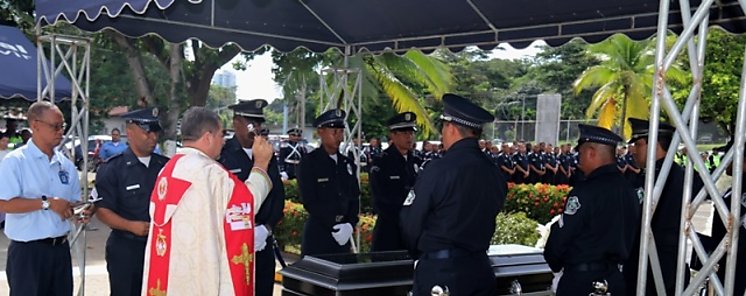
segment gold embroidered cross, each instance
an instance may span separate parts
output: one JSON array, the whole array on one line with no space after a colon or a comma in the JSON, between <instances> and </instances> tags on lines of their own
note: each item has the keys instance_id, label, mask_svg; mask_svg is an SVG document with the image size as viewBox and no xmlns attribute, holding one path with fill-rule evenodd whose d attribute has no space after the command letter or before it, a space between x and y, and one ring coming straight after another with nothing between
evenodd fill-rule
<instances>
[{"instance_id":1,"label":"gold embroidered cross","mask_svg":"<svg viewBox=\"0 0 746 296\"><path fill-rule=\"evenodd\" d=\"M156 285L156 287L154 288L149 289L149 292L148 292L150 296L166 296L166 291L161 289L160 287L161 285L160 279L158 279Z\"/></svg>"},{"instance_id":2,"label":"gold embroidered cross","mask_svg":"<svg viewBox=\"0 0 746 296\"><path fill-rule=\"evenodd\" d=\"M250 278L251 280L250 271L250 265L253 260L253 255L249 251L248 246L245 242L241 247L241 251L240 255L234 256L231 260L232 263L235 264L243 265L244 267L246 278L246 284L250 286Z\"/></svg>"}]
</instances>

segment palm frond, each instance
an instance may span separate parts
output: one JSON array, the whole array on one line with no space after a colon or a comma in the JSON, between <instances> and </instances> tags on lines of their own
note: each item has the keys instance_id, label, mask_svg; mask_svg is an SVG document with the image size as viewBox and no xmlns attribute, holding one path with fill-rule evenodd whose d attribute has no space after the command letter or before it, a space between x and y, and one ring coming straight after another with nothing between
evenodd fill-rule
<instances>
[{"instance_id":1,"label":"palm frond","mask_svg":"<svg viewBox=\"0 0 746 296\"><path fill-rule=\"evenodd\" d=\"M424 54L418 50L412 50L407 52L404 56L410 60L415 64L419 74L418 76L422 77L428 89L436 98L440 98L445 93L449 92L453 86L454 80L449 67L436 58Z\"/></svg>"},{"instance_id":2,"label":"palm frond","mask_svg":"<svg viewBox=\"0 0 746 296\"><path fill-rule=\"evenodd\" d=\"M606 103L608 99L612 98L617 95L617 91L618 87L613 83L608 83L596 91L592 97L591 102L586 110L586 118L593 118L597 110L602 107Z\"/></svg>"},{"instance_id":3,"label":"palm frond","mask_svg":"<svg viewBox=\"0 0 746 296\"><path fill-rule=\"evenodd\" d=\"M413 112L417 115L418 124L423 128L423 133L426 137L436 130L427 113L415 94L396 77L390 70L371 63L367 63L366 68L369 73L378 83L381 87L383 91L392 101L396 109L400 112L404 112L408 111Z\"/></svg>"},{"instance_id":4,"label":"palm frond","mask_svg":"<svg viewBox=\"0 0 746 296\"><path fill-rule=\"evenodd\" d=\"M601 110L599 114L598 122L598 126L605 127L603 128L611 129L615 120L617 111L617 104L615 98L609 98L604 105Z\"/></svg>"},{"instance_id":5,"label":"palm frond","mask_svg":"<svg viewBox=\"0 0 746 296\"><path fill-rule=\"evenodd\" d=\"M605 84L609 81L615 80L615 78L617 71L603 65L596 65L585 70L573 83L573 87L575 94L579 94L583 90L589 89L595 87L601 86Z\"/></svg>"}]
</instances>

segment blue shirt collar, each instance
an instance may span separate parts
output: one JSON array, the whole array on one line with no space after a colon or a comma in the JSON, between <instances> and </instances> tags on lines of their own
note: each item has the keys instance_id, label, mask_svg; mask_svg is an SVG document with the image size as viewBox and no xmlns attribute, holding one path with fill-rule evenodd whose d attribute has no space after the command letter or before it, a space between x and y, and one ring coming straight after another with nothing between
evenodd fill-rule
<instances>
[{"instance_id":1,"label":"blue shirt collar","mask_svg":"<svg viewBox=\"0 0 746 296\"><path fill-rule=\"evenodd\" d=\"M33 138L29 140L25 146L27 150L30 154L32 157L37 158L49 159L48 155L41 151L38 147L38 146L34 144ZM60 157L63 157L60 152L55 149L53 149L53 155L50 160L50 164L57 163L62 163Z\"/></svg>"}]
</instances>

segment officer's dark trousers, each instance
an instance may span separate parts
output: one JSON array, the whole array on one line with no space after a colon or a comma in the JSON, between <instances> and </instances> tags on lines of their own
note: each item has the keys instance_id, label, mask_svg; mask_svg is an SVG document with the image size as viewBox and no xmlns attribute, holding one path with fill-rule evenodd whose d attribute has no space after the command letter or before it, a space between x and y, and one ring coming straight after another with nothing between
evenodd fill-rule
<instances>
[{"instance_id":1,"label":"officer's dark trousers","mask_svg":"<svg viewBox=\"0 0 746 296\"><path fill-rule=\"evenodd\" d=\"M132 235L129 237L116 233L112 233L107 240L105 257L109 276L110 291L112 296L120 296L141 295L143 272L144 257L146 245L146 241L141 238L136 238Z\"/></svg>"},{"instance_id":2,"label":"officer's dark trousers","mask_svg":"<svg viewBox=\"0 0 746 296\"><path fill-rule=\"evenodd\" d=\"M386 218L379 216L374 229L373 234L371 251L383 251L406 250L406 248L402 242L398 219Z\"/></svg>"},{"instance_id":3,"label":"officer's dark trousers","mask_svg":"<svg viewBox=\"0 0 746 296\"><path fill-rule=\"evenodd\" d=\"M430 296L434 286L439 286L445 291L446 287L451 295L490 296L497 295L496 280L489 259L485 253L459 257L453 257L442 259L433 259L421 258L416 267L414 275L413 296Z\"/></svg>"},{"instance_id":4,"label":"officer's dark trousers","mask_svg":"<svg viewBox=\"0 0 746 296\"><path fill-rule=\"evenodd\" d=\"M26 243L11 241L8 250L6 268L6 274L10 289L10 296L16 296L59 295L70 296L73 292L72 268L69 244L67 242L55 245L47 241L39 241Z\"/></svg>"},{"instance_id":5,"label":"officer's dark trousers","mask_svg":"<svg viewBox=\"0 0 746 296\"><path fill-rule=\"evenodd\" d=\"M562 276L558 285L556 296L571 296L588 295L594 291L592 285L595 280L601 282L605 279L608 284L608 292L612 295L625 295L625 287L623 275L618 269L613 269L603 272L596 271L588 272L569 272L565 271Z\"/></svg>"},{"instance_id":6,"label":"officer's dark trousers","mask_svg":"<svg viewBox=\"0 0 746 296\"><path fill-rule=\"evenodd\" d=\"M272 296L273 294L275 269L275 260L271 236L265 249L256 253L256 259L255 266L256 270L255 277L255 296Z\"/></svg>"}]
</instances>

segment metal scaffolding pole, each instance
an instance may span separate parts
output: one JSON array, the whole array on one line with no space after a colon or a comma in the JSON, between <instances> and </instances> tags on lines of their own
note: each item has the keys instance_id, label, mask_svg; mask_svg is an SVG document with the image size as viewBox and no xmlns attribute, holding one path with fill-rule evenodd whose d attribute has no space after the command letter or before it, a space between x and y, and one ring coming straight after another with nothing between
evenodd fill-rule
<instances>
[{"instance_id":1,"label":"metal scaffolding pole","mask_svg":"<svg viewBox=\"0 0 746 296\"><path fill-rule=\"evenodd\" d=\"M63 73L70 79L72 85L71 104L71 119L70 126L59 148L70 155L71 159L75 159L76 147L76 139L78 139L83 159L82 171L79 176L83 196L80 198L84 201L88 200L88 173L89 161L87 153L88 149L89 119L89 100L91 40L87 38L59 35L41 35L41 29L37 26L37 45L38 49L37 60L37 100L48 98L50 102L55 103L55 78ZM80 279L79 289L77 294L81 296L85 294L85 278L87 227L86 223L74 226L76 230L69 234L72 254L78 264ZM64 144L72 140L72 151L65 151ZM45 45L49 48L50 59L46 58ZM46 87L42 88L42 82L46 82Z\"/></svg>"},{"instance_id":2,"label":"metal scaffolding pole","mask_svg":"<svg viewBox=\"0 0 746 296\"><path fill-rule=\"evenodd\" d=\"M651 226L651 221L672 166L675 149L681 142L686 147L689 161L684 174L683 194L680 198L682 204L676 274L675 295L695 295L701 285L709 278L711 288L717 295L733 295L739 229L741 225L740 198L742 190L743 150L746 137L746 63L743 69L741 80L734 144L716 170L711 175L699 156L695 143L702 85L709 11L714 0L703 1L692 16L689 9L680 10L684 27L681 34L667 53L665 47L665 40L667 33L670 1L662 0L660 4L657 35L653 97L651 106L645 184L645 199L642 226L637 295L645 295L647 279L648 262L653 271L657 293L665 296L660 275L660 266ZM726 226L727 233L712 254L708 254L692 226L692 217L707 196L711 199L720 219ZM693 85L683 112L679 110L666 86L666 74L686 44L693 80ZM655 173L657 137L661 107L666 112L676 130L662 168L657 179ZM731 203L726 204L715 184L732 160L734 169ZM694 253L704 264L687 287L685 275L687 264L687 243L691 243ZM724 286L717 275L718 261L725 256L727 260ZM702 179L704 186L699 192L693 192L693 185L697 176ZM680 7L691 7L688 0L679 0ZM746 13L746 0L739 0L741 7Z\"/></svg>"}]
</instances>

